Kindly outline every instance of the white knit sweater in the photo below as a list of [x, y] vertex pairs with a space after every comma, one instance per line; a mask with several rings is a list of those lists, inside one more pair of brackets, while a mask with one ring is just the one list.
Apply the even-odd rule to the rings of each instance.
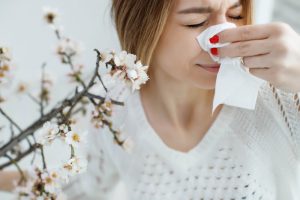
[[131, 153], [126, 152], [113, 142], [112, 135], [106, 130], [94, 131], [90, 135], [89, 166], [87, 172], [64, 188], [70, 199], [88, 199], [107, 200], [110, 192], [120, 179], [125, 183], [128, 196], [123, 199], [134, 200], [278, 200], [300, 200], [300, 105], [299, 94], [293, 94], [280, 91], [269, 84], [264, 84], [260, 90], [255, 111], [224, 105], [222, 110], [213, 124], [199, 144], [187, 153], [180, 152], [169, 147], [164, 143], [148, 122], [141, 103], [139, 92], [134, 93], [125, 99], [126, 106], [118, 111], [119, 118], [115, 120], [116, 124], [124, 124], [123, 131], [127, 133], [134, 142], [134, 147]]

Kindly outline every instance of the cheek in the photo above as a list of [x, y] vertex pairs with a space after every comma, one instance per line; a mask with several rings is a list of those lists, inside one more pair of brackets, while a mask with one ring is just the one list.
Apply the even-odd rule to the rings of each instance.
[[177, 26], [169, 27], [166, 29], [160, 40], [155, 52], [155, 56], [158, 60], [157, 59], [157, 64], [166, 71], [166, 70], [174, 75], [178, 75], [183, 76], [188, 73], [195, 64], [198, 61], [202, 51], [196, 39], [196, 37], [202, 32], [197, 29], [189, 29], [185, 27], [181, 27]]
[[233, 23], [237, 26], [242, 26], [246, 25], [244, 21], [242, 20], [237, 21], [231, 22]]
[[170, 63], [174, 66], [178, 66], [179, 64], [182, 69], [183, 70], [188, 67], [195, 62], [195, 57], [200, 54], [201, 50], [202, 51], [197, 41], [195, 36], [193, 35], [194, 36], [177, 37], [177, 39], [172, 41], [169, 41], [166, 46], [165, 50], [163, 51], [164, 57], [164, 59]]
[[161, 66], [163, 67], [167, 70], [174, 75], [183, 76], [188, 74], [192, 66], [195, 62], [195, 57], [197, 56], [199, 49], [195, 44], [189, 44], [186, 42], [181, 41], [184, 43], [180, 43], [180, 42], [175, 45], [169, 46], [171, 47], [167, 49], [162, 56], [163, 65]]

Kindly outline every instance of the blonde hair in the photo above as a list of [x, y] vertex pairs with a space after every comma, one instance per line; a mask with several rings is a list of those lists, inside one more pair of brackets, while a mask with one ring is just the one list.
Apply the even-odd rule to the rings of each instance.
[[[114, 22], [121, 46], [122, 49], [126, 51], [136, 55], [141, 60], [144, 65], [150, 65], [153, 54], [162, 33], [175, 1], [176, 0], [112, 0], [111, 15]], [[240, 0], [243, 7], [244, 24], [252, 24], [252, 0]]]

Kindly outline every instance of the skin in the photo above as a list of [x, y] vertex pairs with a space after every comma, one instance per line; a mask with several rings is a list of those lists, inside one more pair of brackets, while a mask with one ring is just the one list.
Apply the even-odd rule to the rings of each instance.
[[288, 92], [300, 92], [300, 37], [289, 25], [282, 23], [271, 23], [264, 25], [259, 25], [245, 26], [235, 30], [231, 29], [223, 32], [219, 34], [220, 40], [222, 42], [234, 42], [230, 45], [219, 49], [219, 55], [222, 57], [244, 57], [244, 62], [246, 66], [252, 74], [271, 83], [278, 88]]
[[16, 171], [0, 171], [0, 178], [1, 176], [0, 183], [0, 191], [2, 191], [11, 192], [13, 189], [14, 188], [13, 181], [17, 181], [16, 182], [20, 179], [20, 176], [18, 172]]
[[[207, 53], [201, 49], [195, 38], [204, 30], [210, 26], [226, 22], [231, 22], [239, 26], [243, 25], [243, 20], [233, 19], [241, 15], [242, 6], [234, 6], [239, 2], [235, 0], [177, 0], [155, 52], [149, 72], [150, 79], [141, 90], [141, 97], [144, 109], [150, 124], [167, 146], [182, 152], [188, 152], [198, 144], [211, 126], [222, 108], [222, 105], [211, 115], [215, 83], [217, 75], [203, 69], [198, 65], [205, 66], [216, 65]], [[286, 25], [280, 24], [269, 24], [265, 25], [245, 26], [223, 32], [219, 35], [221, 42], [235, 42], [228, 46], [218, 49], [220, 57], [231, 57], [242, 56], [251, 73], [272, 83], [277, 87], [300, 91], [299, 79], [300, 75], [300, 51], [300, 40], [298, 35]], [[200, 7], [211, 7], [211, 13], [178, 14], [179, 11], [192, 7]], [[199, 24], [204, 22], [203, 26], [192, 28], [186, 26], [188, 25]], [[260, 68], [269, 66], [269, 70]]]
[[[234, 23], [239, 26], [243, 24], [243, 20], [236, 20], [235, 18], [241, 15], [242, 10], [242, 6], [235, 6], [239, 0], [177, 0], [168, 21], [155, 52], [152, 65], [149, 70], [149, 75], [150, 79], [147, 83], [141, 90], [142, 101], [146, 114], [151, 125], [165, 143], [170, 147], [179, 151], [186, 152], [198, 144], [212, 124], [222, 107], [220, 105], [212, 116], [211, 114], [215, 85], [217, 74], [209, 72], [198, 65], [205, 66], [212, 66], [217, 64], [211, 58], [208, 53], [202, 50], [196, 40], [196, 37], [203, 31], [210, 26], [228, 21]], [[182, 10], [193, 7], [210, 7], [212, 11], [207, 13], [177, 14]], [[193, 28], [187, 26], [197, 24], [204, 22], [206, 23], [202, 26]]]

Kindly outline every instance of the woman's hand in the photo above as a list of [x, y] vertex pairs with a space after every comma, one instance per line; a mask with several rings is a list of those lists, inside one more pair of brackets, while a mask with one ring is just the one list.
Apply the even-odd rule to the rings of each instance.
[[300, 37], [289, 25], [282, 23], [269, 23], [271, 24], [257, 25], [252, 25], [242, 26], [235, 29], [228, 29], [218, 34], [220, 43], [232, 42], [232, 44], [218, 49], [218, 53], [220, 57], [243, 57], [245, 66], [249, 68], [250, 73], [269, 82], [279, 89], [280, 89], [290, 92], [300, 92]]
[[0, 171], [0, 191], [12, 192], [14, 188], [13, 182], [16, 181], [20, 180], [20, 175], [18, 171]]

